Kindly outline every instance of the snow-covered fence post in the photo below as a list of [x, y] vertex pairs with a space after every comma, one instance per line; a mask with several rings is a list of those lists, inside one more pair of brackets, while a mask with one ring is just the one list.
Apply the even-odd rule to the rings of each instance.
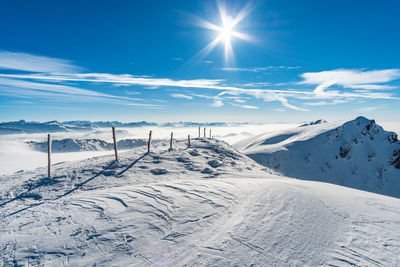
[[199, 137], [198, 138], [202, 137], [201, 136], [201, 127], [198, 128]]
[[115, 156], [115, 160], [118, 161], [117, 145], [116, 139], [115, 128], [116, 127], [112, 127], [113, 140], [114, 148]]
[[206, 128], [204, 128], [204, 138], [206, 138]]
[[211, 128], [209, 131], [209, 137], [212, 138], [211, 132]]
[[172, 146], [173, 136], [173, 132], [171, 132], [170, 143], [170, 150], [172, 150]]
[[48, 147], [48, 176], [50, 179], [51, 175], [51, 137], [49, 133], [48, 136], [48, 145], [47, 143]]
[[148, 147], [148, 153], [150, 153], [150, 147], [151, 141], [152, 131], [149, 132]]
[[188, 135], [188, 146], [190, 146], [190, 135]]

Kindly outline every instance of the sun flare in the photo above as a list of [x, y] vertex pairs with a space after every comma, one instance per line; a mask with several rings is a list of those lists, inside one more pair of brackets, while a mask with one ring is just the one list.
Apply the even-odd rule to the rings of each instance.
[[236, 38], [247, 41], [252, 41], [253, 39], [250, 35], [240, 32], [235, 29], [238, 24], [249, 14], [250, 10], [250, 6], [246, 5], [235, 17], [228, 15], [225, 6], [218, 4], [220, 20], [222, 24], [217, 25], [199, 18], [200, 22], [199, 26], [218, 32], [217, 33], [217, 37], [204, 48], [200, 53], [205, 56], [214, 49], [217, 45], [221, 43], [224, 47], [225, 61], [227, 62], [233, 58], [233, 54], [232, 43], [233, 39]]
[[234, 30], [234, 26], [230, 17], [226, 17], [228, 18], [224, 18], [222, 22], [223, 23], [219, 30], [220, 34], [218, 38], [222, 40], [224, 43], [232, 41], [231, 40], [232, 34]]

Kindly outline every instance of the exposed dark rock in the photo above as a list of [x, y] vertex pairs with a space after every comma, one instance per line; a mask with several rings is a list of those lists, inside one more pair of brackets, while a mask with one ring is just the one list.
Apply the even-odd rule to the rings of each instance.
[[347, 145], [345, 148], [341, 147], [340, 148], [339, 156], [342, 158], [343, 158], [347, 157], [351, 149], [351, 146]]
[[393, 133], [387, 137], [387, 140], [391, 143], [399, 142], [398, 141], [398, 137], [396, 133]]
[[396, 149], [393, 153], [392, 157], [392, 161], [389, 163], [392, 165], [397, 169], [400, 169], [400, 148]]
[[320, 124], [324, 123], [328, 123], [326, 122], [328, 121], [321, 119], [314, 121], [300, 125], [299, 127], [302, 127], [307, 126]]
[[375, 121], [373, 120], [365, 127], [368, 132], [375, 124]]
[[376, 153], [374, 152], [372, 152], [372, 153], [368, 155], [368, 161], [370, 161], [374, 158], [376, 157]]

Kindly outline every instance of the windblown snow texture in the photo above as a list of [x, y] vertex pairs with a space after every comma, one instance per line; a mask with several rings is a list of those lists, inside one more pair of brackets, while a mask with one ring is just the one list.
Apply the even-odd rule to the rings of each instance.
[[61, 163], [54, 166], [52, 178], [45, 177], [45, 168], [0, 177], [0, 265], [9, 266], [27, 265], [66, 266], [179, 266], [328, 266], [398, 266], [400, 262], [399, 252], [400, 244], [400, 200], [384, 196], [325, 183], [292, 179], [278, 175], [235, 150], [224, 142], [206, 139], [192, 139], [192, 147], [187, 147], [186, 141], [175, 141], [173, 150], [169, 150], [169, 144], [160, 142], [154, 145], [150, 154], [141, 147], [120, 154], [120, 162], [115, 162], [112, 156], [105, 156], [78, 162]]
[[262, 134], [239, 142], [234, 146], [259, 163], [275, 170], [286, 176], [309, 180], [322, 181], [369, 191], [396, 197], [400, 197], [400, 144], [395, 133], [385, 131], [373, 121], [363, 117], [359, 117], [354, 120], [347, 122], [342, 125], [335, 123], [326, 123], [301, 127], [277, 133]]

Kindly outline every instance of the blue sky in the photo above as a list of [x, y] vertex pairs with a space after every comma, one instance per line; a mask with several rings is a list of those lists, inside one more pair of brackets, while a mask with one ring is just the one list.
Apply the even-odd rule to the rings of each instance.
[[284, 1], [280, 0], [260, 1], [35, 1], [5, 0], [0, 5], [0, 120], [4, 121], [21, 119], [42, 121], [55, 120], [186, 121], [294, 122], [323, 118], [329, 120], [349, 119], [361, 115], [387, 122], [398, 121], [400, 101], [400, 42], [399, 25], [400, 3], [396, 1]]

